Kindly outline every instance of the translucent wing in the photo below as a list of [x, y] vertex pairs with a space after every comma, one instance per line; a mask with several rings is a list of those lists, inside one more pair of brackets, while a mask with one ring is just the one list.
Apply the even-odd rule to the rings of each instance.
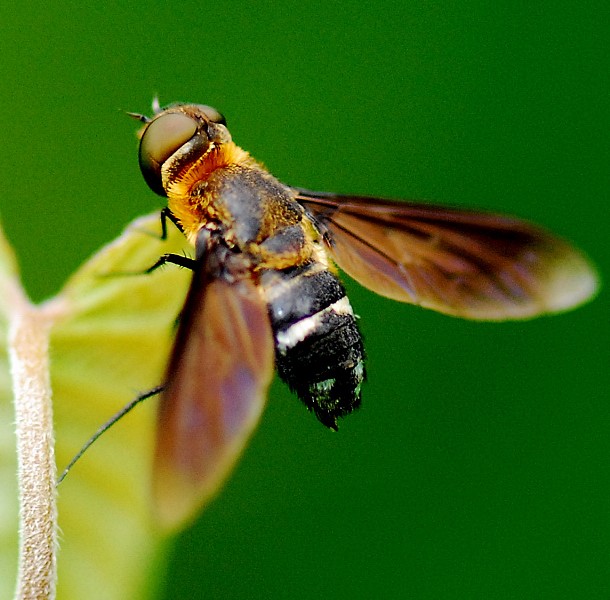
[[266, 306], [247, 273], [234, 278], [218, 275], [218, 254], [211, 247], [198, 262], [182, 316], [175, 346], [168, 370], [167, 384], [160, 400], [154, 473], [154, 494], [159, 515], [164, 524], [170, 527], [176, 526], [194, 514], [216, 491], [228, 475], [258, 421], [263, 409], [274, 366], [273, 339]]
[[418, 203], [389, 201], [362, 197], [345, 197], [298, 189], [296, 198], [311, 214], [325, 238], [332, 256], [339, 266], [359, 283], [386, 297], [423, 306], [448, 314], [472, 319], [497, 320], [529, 318], [539, 314], [566, 310], [590, 299], [598, 285], [595, 272], [582, 254], [566, 242], [539, 227], [515, 218]]

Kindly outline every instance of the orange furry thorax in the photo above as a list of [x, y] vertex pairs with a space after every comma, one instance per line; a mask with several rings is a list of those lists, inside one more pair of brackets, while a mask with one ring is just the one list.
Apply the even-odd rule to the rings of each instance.
[[[187, 166], [181, 172], [163, 179], [168, 182], [166, 188], [169, 209], [178, 220], [187, 238], [194, 244], [197, 233], [209, 218], [223, 217], [215, 213], [216, 207], [210, 202], [211, 198], [201, 191], [201, 186], [216, 170], [238, 166], [260, 166], [248, 153], [232, 142], [219, 145], [214, 145], [194, 162]], [[194, 186], [198, 186], [197, 192], [193, 193]]]

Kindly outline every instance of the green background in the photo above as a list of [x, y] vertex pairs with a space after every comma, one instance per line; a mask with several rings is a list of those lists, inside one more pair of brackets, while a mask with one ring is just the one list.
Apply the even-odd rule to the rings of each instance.
[[[308, 2], [144, 3], [128, 11], [121, 2], [3, 5], [0, 9], [0, 128], [2, 139], [0, 210], [8, 234], [18, 251], [27, 287], [36, 300], [51, 295], [87, 256], [118, 234], [129, 219], [162, 205], [142, 181], [136, 163], [134, 124], [117, 109], [147, 112], [153, 93], [165, 103], [179, 99], [210, 104], [224, 111], [235, 140], [288, 183], [314, 189], [441, 201], [514, 213], [542, 223], [574, 241], [595, 259], [603, 278], [608, 266], [609, 140], [608, 4], [601, 2], [391, 2], [354, 3]], [[608, 598], [610, 594], [610, 473], [609, 315], [607, 294], [574, 313], [529, 322], [490, 325], [465, 322], [384, 300], [347, 282], [367, 342], [369, 377], [362, 410], [342, 422], [338, 435], [324, 430], [279, 383], [274, 383], [264, 420], [231, 481], [203, 516], [168, 548], [169, 566], [158, 567], [159, 598]]]

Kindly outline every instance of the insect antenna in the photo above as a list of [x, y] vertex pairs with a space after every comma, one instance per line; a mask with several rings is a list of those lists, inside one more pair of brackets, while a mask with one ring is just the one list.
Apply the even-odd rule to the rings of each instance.
[[145, 115], [138, 113], [122, 110], [123, 113], [130, 117], [143, 123], [149, 123], [152, 119]]
[[164, 390], [163, 386], [158, 386], [148, 391], [139, 395], [125, 406], [102, 425], [98, 429], [82, 447], [65, 468], [57, 480], [56, 487], [63, 481], [68, 473], [74, 465], [97, 439], [138, 404], [147, 399], [159, 394]]

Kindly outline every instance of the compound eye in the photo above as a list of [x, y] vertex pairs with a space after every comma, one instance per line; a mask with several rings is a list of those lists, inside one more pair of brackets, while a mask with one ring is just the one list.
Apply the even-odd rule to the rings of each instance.
[[153, 191], [161, 195], [165, 195], [162, 183], [161, 168], [164, 162], [193, 137], [197, 130], [197, 122], [192, 118], [182, 113], [167, 113], [153, 120], [145, 129], [140, 142], [139, 157], [140, 168], [146, 182]]
[[214, 108], [210, 106], [206, 105], [199, 105], [201, 110], [204, 114], [210, 121], [224, 125], [226, 125], [226, 120], [223, 114]]

